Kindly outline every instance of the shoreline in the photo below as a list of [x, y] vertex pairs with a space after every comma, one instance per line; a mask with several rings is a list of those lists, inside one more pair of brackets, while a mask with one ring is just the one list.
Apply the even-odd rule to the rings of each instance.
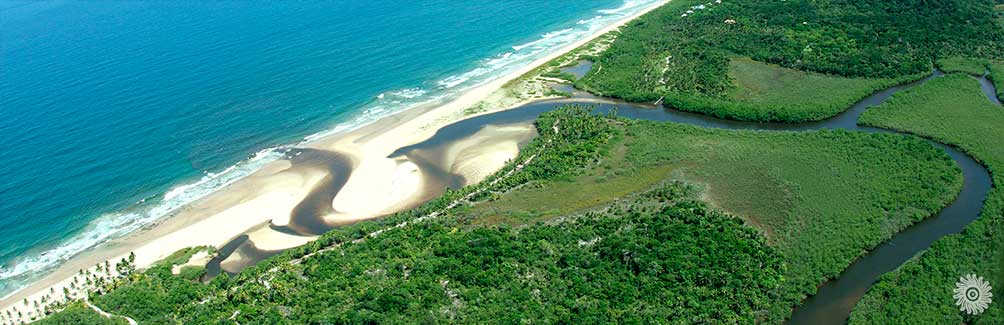
[[[468, 114], [465, 110], [487, 98], [507, 84], [656, 8], [669, 1], [658, 1], [606, 26], [579, 40], [551, 51], [542, 57], [512, 72], [469, 88], [452, 100], [420, 106], [392, 114], [348, 132], [322, 136], [302, 145], [306, 149], [343, 155], [351, 161], [349, 175], [333, 175], [327, 168], [289, 158], [271, 162], [250, 175], [182, 208], [172, 216], [154, 225], [102, 244], [64, 262], [48, 275], [0, 300], [5, 311], [17, 306], [20, 311], [30, 310], [20, 302], [39, 300], [51, 290], [58, 293], [68, 286], [78, 271], [106, 261], [116, 262], [134, 252], [138, 269], [144, 269], [181, 248], [196, 246], [220, 247], [247, 234], [254, 246], [267, 248], [271, 251], [297, 247], [317, 237], [312, 235], [269, 232], [267, 225], [286, 226], [293, 222], [291, 212], [329, 177], [345, 177], [329, 205], [334, 211], [319, 217], [328, 225], [337, 225], [375, 218], [420, 204], [435, 190], [433, 179], [414, 162], [406, 158], [389, 156], [398, 149], [424, 141], [446, 125], [477, 116], [524, 105], [539, 99], [523, 100], [505, 107]], [[532, 129], [512, 125], [490, 128], [449, 147], [450, 171], [463, 176], [466, 185], [477, 181], [495, 170], [518, 153], [516, 146]], [[240, 256], [229, 256], [223, 264], [241, 264]]]

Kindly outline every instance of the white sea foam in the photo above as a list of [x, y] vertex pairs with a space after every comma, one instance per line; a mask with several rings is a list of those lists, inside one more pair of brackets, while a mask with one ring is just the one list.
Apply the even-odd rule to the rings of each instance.
[[417, 87], [413, 88], [405, 89], [386, 93], [387, 95], [409, 99], [416, 98], [426, 94], [428, 92], [425, 90]]
[[252, 173], [269, 162], [279, 159], [281, 155], [274, 147], [260, 151], [248, 159], [217, 172], [207, 172], [197, 181], [175, 187], [165, 193], [162, 199], [155, 203], [145, 204], [146, 200], [140, 200], [141, 204], [125, 211], [105, 214], [95, 219], [82, 230], [67, 240], [61, 245], [23, 259], [19, 260], [12, 266], [0, 268], [0, 280], [33, 276], [42, 271], [49, 269], [87, 249], [94, 247], [111, 239], [120, 237], [155, 223], [180, 208], [212, 193]]
[[589, 24], [595, 22], [595, 21], [603, 18], [603, 16], [596, 16], [589, 19], [586, 19], [580, 20], [576, 23], [579, 25]]
[[574, 31], [574, 29], [572, 28], [566, 28], [568, 29], [564, 29], [557, 31], [549, 32], [542, 35], [541, 38], [546, 40], [549, 39], [562, 35], [567, 34]]
[[599, 10], [599, 12], [604, 14], [613, 15], [625, 13], [630, 13], [651, 2], [645, 1], [627, 0], [622, 6], [614, 9]]
[[182, 207], [208, 195], [252, 173], [269, 162], [283, 158], [285, 148], [312, 142], [330, 135], [351, 131], [391, 114], [417, 106], [454, 98], [467, 89], [510, 73], [556, 49], [563, 47], [591, 34], [607, 25], [658, 1], [656, 0], [628, 0], [619, 8], [599, 10], [597, 16], [577, 21], [574, 26], [542, 34], [539, 38], [523, 44], [512, 46], [512, 50], [482, 60], [466, 72], [446, 77], [436, 82], [437, 87], [433, 89], [417, 87], [382, 93], [370, 104], [362, 108], [345, 121], [329, 129], [307, 136], [299, 143], [277, 148], [267, 148], [234, 165], [217, 172], [207, 172], [198, 180], [172, 188], [163, 195], [160, 200], [146, 200], [125, 212], [111, 213], [98, 217], [82, 231], [72, 237], [59, 246], [20, 260], [8, 267], [0, 266], [0, 280], [11, 283], [33, 278], [81, 252], [114, 238], [120, 237], [154, 223]]

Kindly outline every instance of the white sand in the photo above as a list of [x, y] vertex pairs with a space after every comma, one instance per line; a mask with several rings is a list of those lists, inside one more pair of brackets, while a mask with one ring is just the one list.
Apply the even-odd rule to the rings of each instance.
[[246, 262], [247, 257], [243, 255], [240, 251], [235, 251], [229, 256], [220, 263], [221, 269], [225, 271], [232, 272], [233, 270], [237, 270], [243, 267]]
[[[13, 306], [25, 312], [32, 309], [21, 304], [22, 299], [38, 300], [52, 289], [60, 296], [79, 269], [92, 269], [95, 264], [108, 260], [117, 261], [135, 251], [137, 267], [144, 268], [180, 249], [200, 245], [220, 246], [249, 230], [259, 230], [251, 235], [256, 247], [281, 249], [301, 245], [312, 238], [275, 233], [261, 226], [269, 222], [276, 225], [288, 225], [290, 212], [328, 172], [316, 169], [291, 167], [288, 161], [280, 161], [269, 165], [252, 175], [196, 203], [159, 225], [115, 241], [70, 260], [47, 277], [0, 301], [4, 312]], [[420, 108], [391, 116], [347, 134], [331, 136], [310, 144], [314, 148], [350, 154], [356, 167], [345, 186], [332, 203], [336, 213], [327, 219], [332, 222], [339, 223], [376, 217], [415, 203], [408, 201], [418, 197], [422, 188], [421, 177], [414, 163], [386, 158], [396, 149], [425, 140], [441, 127], [468, 117], [463, 110], [486, 98], [506, 83], [557, 57], [584, 44], [665, 3], [661, 2], [596, 32], [591, 36], [559, 49], [512, 73], [470, 89], [455, 100], [433, 108]], [[516, 154], [517, 133], [497, 128], [478, 133], [481, 140], [461, 141], [453, 152], [452, 170], [464, 175], [470, 181], [476, 181], [495, 171]], [[223, 263], [225, 267], [240, 263], [242, 256], [234, 256]], [[508, 139], [489, 140], [493, 134], [508, 134]]]
[[450, 166], [450, 172], [464, 176], [466, 185], [477, 183], [501, 168], [510, 160], [519, 155], [518, 143], [526, 141], [535, 133], [533, 127], [530, 123], [514, 125], [498, 126], [489, 125], [473, 135], [451, 145], [446, 154], [446, 164]]
[[186, 263], [176, 265], [172, 266], [172, 274], [178, 275], [184, 267], [193, 266], [199, 267], [203, 267], [214, 257], [206, 250], [202, 250], [192, 255]]
[[317, 238], [316, 236], [298, 236], [272, 230], [266, 226], [259, 229], [248, 233], [249, 239], [258, 249], [269, 251], [276, 251], [283, 250], [303, 245]]
[[364, 151], [352, 153], [354, 157], [361, 158], [360, 162], [343, 188], [333, 200], [333, 207], [335, 214], [325, 218], [329, 224], [342, 224], [354, 221], [369, 219], [393, 212], [394, 208], [409, 203], [409, 199], [419, 192], [421, 185], [421, 176], [417, 165], [407, 160], [386, 158], [394, 148], [383, 154]]

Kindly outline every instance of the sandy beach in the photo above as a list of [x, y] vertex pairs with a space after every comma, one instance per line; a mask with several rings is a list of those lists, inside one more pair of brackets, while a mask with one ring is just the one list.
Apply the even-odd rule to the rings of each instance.
[[[274, 252], [302, 245], [314, 239], [323, 227], [331, 227], [374, 218], [413, 207], [441, 193], [445, 181], [425, 171], [422, 162], [413, 161], [406, 156], [392, 156], [398, 149], [419, 143], [431, 137], [444, 126], [475, 116], [521, 105], [526, 102], [471, 114], [467, 109], [490, 97], [507, 83], [665, 3], [659, 2], [567, 46], [555, 49], [543, 57], [509, 74], [474, 87], [449, 102], [425, 106], [397, 113], [350, 132], [328, 136], [305, 145], [303, 156], [273, 162], [247, 177], [184, 208], [174, 215], [155, 226], [106, 243], [68, 261], [43, 279], [0, 301], [4, 313], [14, 307], [26, 312], [33, 309], [23, 305], [23, 300], [36, 301], [52, 292], [61, 293], [79, 271], [107, 261], [114, 263], [134, 252], [137, 266], [143, 269], [183, 248], [202, 245], [222, 247], [236, 238], [247, 235], [247, 243], [257, 250]], [[531, 125], [525, 124], [489, 125], [471, 136], [448, 144], [431, 158], [442, 170], [461, 177], [463, 185], [475, 183], [497, 170], [518, 154], [519, 145], [536, 135]], [[224, 269], [247, 262], [239, 250], [219, 263]], [[330, 155], [330, 160], [317, 162], [316, 155]], [[332, 164], [343, 169], [331, 169]]]

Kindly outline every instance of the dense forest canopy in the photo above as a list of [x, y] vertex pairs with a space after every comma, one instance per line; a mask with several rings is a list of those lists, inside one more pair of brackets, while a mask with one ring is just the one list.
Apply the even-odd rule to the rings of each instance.
[[895, 78], [929, 72], [935, 59], [955, 55], [1004, 59], [1004, 26], [993, 14], [995, 3], [991, 0], [846, 0], [794, 1], [753, 0], [700, 3], [695, 1], [672, 3], [645, 16], [626, 27], [610, 49], [598, 57], [597, 66], [578, 84], [589, 90], [634, 101], [651, 101], [675, 93], [714, 96], [723, 96], [732, 85], [727, 73], [729, 57], [747, 56], [759, 61], [779, 64], [786, 67], [850, 77]]

